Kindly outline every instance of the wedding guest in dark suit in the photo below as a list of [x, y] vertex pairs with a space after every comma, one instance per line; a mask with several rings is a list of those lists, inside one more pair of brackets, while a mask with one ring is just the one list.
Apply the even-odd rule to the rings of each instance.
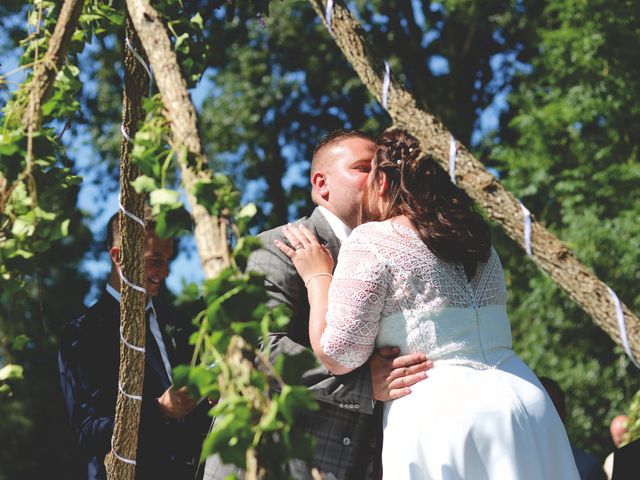
[[[203, 436], [209, 424], [206, 415], [208, 407], [204, 401], [201, 406], [184, 391], [172, 387], [172, 367], [190, 360], [191, 351], [188, 345], [189, 321], [181, 318], [170, 308], [153, 301], [169, 273], [168, 266], [173, 256], [174, 240], [160, 239], [155, 233], [155, 224], [147, 207], [145, 214], [146, 247], [144, 251], [146, 288], [148, 296], [146, 316], [145, 368], [137, 455], [136, 479], [193, 479], [197, 470]], [[108, 245], [112, 266], [108, 284], [100, 299], [81, 316], [68, 325], [62, 336], [58, 360], [61, 385], [72, 427], [78, 442], [87, 457], [87, 479], [105, 479], [104, 457], [111, 450], [118, 382], [119, 352], [122, 344], [119, 331], [120, 277], [118, 271], [120, 260], [120, 240], [118, 214], [111, 218], [108, 227]]]
[[613, 471], [612, 480], [636, 480], [640, 475], [640, 438], [638, 438], [616, 450], [615, 450], [613, 458]]
[[[321, 366], [304, 373], [303, 380], [318, 401], [319, 410], [305, 413], [297, 420], [296, 425], [316, 438], [315, 455], [309, 465], [301, 461], [292, 461], [291, 466], [292, 476], [297, 479], [312, 479], [310, 468], [316, 467], [325, 479], [378, 479], [380, 474], [381, 427], [380, 402], [409, 394], [411, 385], [425, 378], [430, 364], [422, 354], [398, 357], [398, 349], [387, 348], [376, 352], [368, 364], [347, 375], [337, 377]], [[312, 200], [317, 206], [311, 215], [294, 222], [306, 225], [324, 244], [336, 260], [342, 242], [357, 225], [362, 192], [371, 168], [371, 161], [375, 152], [375, 141], [358, 131], [338, 130], [323, 138], [316, 148], [313, 156], [310, 175]], [[280, 353], [294, 354], [310, 348], [308, 332], [309, 305], [305, 286], [289, 258], [275, 246], [274, 240], [286, 241], [281, 227], [259, 234], [264, 246], [250, 257], [247, 269], [265, 273], [265, 284], [274, 304], [286, 304], [293, 311], [287, 332], [272, 332], [270, 342], [272, 361]], [[207, 461], [205, 480], [221, 480], [233, 470], [220, 464], [216, 456]]]

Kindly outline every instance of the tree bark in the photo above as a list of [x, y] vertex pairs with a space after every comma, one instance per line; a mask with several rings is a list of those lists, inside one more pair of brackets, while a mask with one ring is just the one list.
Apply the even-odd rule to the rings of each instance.
[[[194, 184], [199, 180], [211, 178], [213, 174], [204, 157], [201, 140], [197, 128], [197, 116], [182, 75], [166, 29], [159, 15], [147, 0], [126, 0], [128, 10], [149, 59], [171, 128], [173, 145], [178, 153], [183, 183], [185, 187], [195, 223], [195, 236], [204, 272], [206, 278], [212, 278], [221, 270], [230, 264], [226, 239], [226, 222], [222, 219], [213, 216], [202, 206], [198, 204], [192, 192]], [[180, 154], [185, 148], [189, 155]]]
[[[135, 460], [137, 450], [141, 405], [141, 401], [127, 397], [120, 391], [117, 398], [114, 430], [112, 438], [112, 453], [104, 459], [109, 480], [135, 479], [135, 465], [120, 460], [113, 453], [126, 459]], [[123, 99], [123, 127], [130, 137], [134, 137], [138, 123], [144, 120], [145, 113], [142, 104], [143, 97], [147, 94], [150, 79], [145, 70], [128, 48], [123, 47], [125, 69]], [[146, 243], [144, 227], [121, 212], [119, 217], [122, 273], [132, 284], [145, 287], [144, 255]], [[145, 310], [147, 299], [145, 293], [132, 288], [124, 282], [121, 282], [120, 326], [123, 338], [129, 343], [138, 346], [144, 346], [146, 333]], [[136, 193], [131, 185], [132, 181], [140, 175], [139, 169], [131, 163], [130, 158], [133, 145], [123, 137], [121, 143], [120, 186], [122, 207], [143, 220], [145, 195]], [[142, 396], [145, 358], [144, 353], [130, 348], [121, 342], [119, 372], [119, 381], [123, 391], [131, 395]], [[126, 22], [126, 34], [136, 51], [142, 52], [142, 47], [128, 16]]]
[[[541, 224], [532, 219], [532, 260], [546, 273], [618, 344], [622, 344], [618, 327], [615, 305], [608, 292], [606, 284], [597, 278], [587, 267], [580, 263], [569, 249]], [[493, 220], [497, 222], [514, 241], [524, 248], [524, 216], [519, 202], [459, 141], [455, 180]], [[388, 112], [397, 126], [406, 130], [418, 139], [424, 151], [429, 153], [448, 171], [449, 159], [450, 133], [438, 118], [426, 111], [419, 109], [413, 96], [392, 77], [388, 98]], [[381, 101], [384, 75], [384, 61], [376, 54], [363, 29], [341, 1], [336, 1], [333, 8], [332, 23], [333, 38], [361, 79], [378, 101]], [[640, 321], [626, 305], [622, 304], [630, 347], [636, 358], [640, 358]], [[321, 0], [308, 0], [325, 24], [325, 3]]]
[[36, 114], [31, 116], [30, 109], [24, 113], [23, 121], [27, 126], [32, 125], [34, 130], [38, 130], [41, 119], [41, 106], [48, 96], [50, 92], [58, 72], [65, 60], [71, 38], [77, 27], [80, 15], [84, 4], [84, 0], [65, 0], [53, 33], [49, 40], [47, 50], [42, 61], [36, 63], [34, 67], [33, 78], [30, 88], [35, 90], [36, 103], [34, 107]]

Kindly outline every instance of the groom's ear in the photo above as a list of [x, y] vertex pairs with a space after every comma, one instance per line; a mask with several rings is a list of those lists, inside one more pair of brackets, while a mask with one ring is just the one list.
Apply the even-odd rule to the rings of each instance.
[[121, 261], [121, 251], [119, 247], [115, 246], [114, 246], [109, 250], [109, 254], [113, 263], [119, 267], [120, 267]]
[[311, 176], [311, 181], [312, 189], [320, 196], [325, 199], [329, 193], [329, 188], [326, 177], [325, 173], [320, 171], [315, 171]]

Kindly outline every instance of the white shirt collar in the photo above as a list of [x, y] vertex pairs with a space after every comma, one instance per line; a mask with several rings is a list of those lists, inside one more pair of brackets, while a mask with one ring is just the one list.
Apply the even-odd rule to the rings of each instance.
[[[121, 303], [121, 293], [114, 288], [109, 284], [107, 284], [106, 287], [106, 291], [119, 303]], [[155, 316], [156, 313], [151, 297], [147, 297], [148, 299], [147, 304], [145, 308], [145, 311], [151, 308]]]
[[352, 229], [350, 228], [332, 212], [323, 206], [318, 206], [319, 211], [323, 214], [337, 238], [343, 243], [351, 233]]

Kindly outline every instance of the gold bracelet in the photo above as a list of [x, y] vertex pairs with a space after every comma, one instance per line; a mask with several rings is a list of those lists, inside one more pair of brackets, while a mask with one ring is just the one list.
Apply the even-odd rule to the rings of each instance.
[[309, 283], [313, 278], [321, 276], [327, 276], [332, 278], [334, 276], [330, 273], [322, 272], [324, 273], [319, 273], [313, 274], [307, 277], [304, 281], [305, 288], [307, 288]]

